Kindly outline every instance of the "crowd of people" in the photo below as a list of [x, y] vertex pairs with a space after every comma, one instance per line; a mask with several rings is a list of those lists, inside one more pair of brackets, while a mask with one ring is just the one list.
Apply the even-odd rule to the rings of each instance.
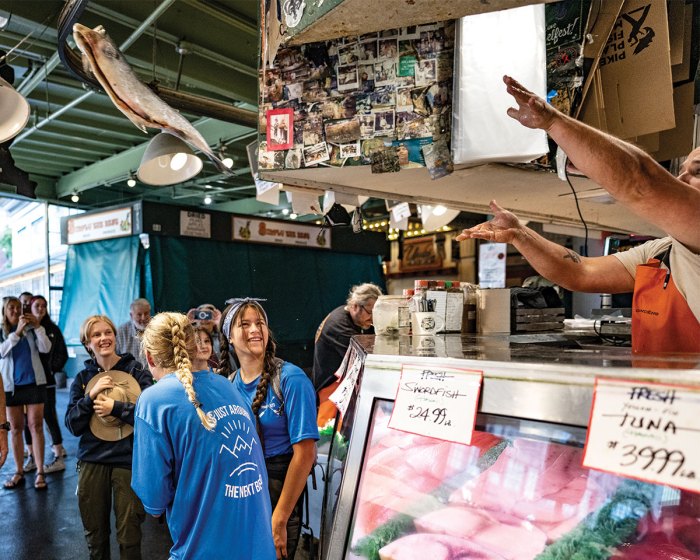
[[[346, 302], [328, 314], [317, 331], [312, 377], [278, 356], [262, 299], [231, 298], [222, 313], [208, 303], [184, 313], [160, 313], [151, 319], [151, 303], [141, 298], [131, 303], [130, 320], [118, 329], [106, 315], [94, 315], [84, 320], [79, 337], [90, 357], [71, 384], [64, 425], [78, 438], [78, 505], [91, 558], [109, 558], [110, 510], [115, 512], [117, 538], [123, 559], [141, 558], [141, 524], [146, 514], [166, 517], [173, 541], [171, 559], [231, 556], [254, 559], [293, 558], [299, 541], [302, 496], [316, 456], [318, 397], [334, 386], [334, 375], [354, 334], [372, 333], [372, 309], [382, 291], [372, 283], [353, 286]], [[518, 106], [507, 113], [526, 127], [545, 129], [579, 168], [633, 210], [666, 231], [669, 237], [620, 257], [585, 258], [548, 241], [527, 228], [513, 214], [492, 203], [493, 219], [463, 231], [460, 237], [513, 243], [542, 275], [574, 290], [611, 292], [633, 291], [640, 317], [633, 317], [633, 351], [700, 350], [699, 292], [691, 277], [699, 268], [700, 235], [693, 219], [700, 202], [700, 148], [691, 153], [676, 179], [638, 149], [563, 115], [510, 77], [503, 80]], [[34, 489], [46, 490], [46, 473], [63, 465], [63, 446], [55, 408], [55, 376], [67, 359], [62, 335], [47, 313], [45, 298], [28, 294], [3, 297], [0, 336], [0, 467], [7, 459], [9, 430], [16, 471], [3, 485], [9, 491], [25, 485], [25, 473], [35, 468]], [[52, 439], [53, 461], [44, 463], [44, 419]], [[23, 464], [25, 424], [28, 428], [27, 462]]]
[[[91, 560], [109, 558], [112, 512], [121, 559], [141, 559], [141, 527], [146, 515], [165, 516], [173, 542], [171, 558], [219, 557], [235, 548], [238, 558], [262, 559], [294, 558], [300, 539], [306, 482], [316, 460], [317, 422], [317, 396], [310, 375], [297, 366], [278, 357], [263, 300], [248, 297], [229, 299], [223, 312], [207, 302], [183, 314], [163, 312], [152, 317], [149, 300], [137, 299], [130, 306], [129, 321], [118, 327], [105, 315], [91, 315], [82, 324], [79, 338], [89, 357], [71, 382], [64, 426], [77, 438], [78, 507]], [[65, 469], [65, 456], [56, 409], [56, 374], [64, 368], [68, 356], [61, 330], [49, 319], [45, 297], [25, 294], [3, 298], [0, 363], [3, 383], [0, 404], [0, 467], [8, 455], [6, 435], [9, 431], [16, 471], [3, 485], [9, 491], [24, 486], [26, 473], [36, 469], [34, 488], [47, 489], [46, 474]], [[371, 283], [352, 288], [347, 303], [324, 328], [341, 329], [331, 351], [320, 342], [315, 367], [337, 369], [336, 358], [349, 345], [351, 332], [371, 332], [371, 310], [381, 290]], [[45, 465], [43, 425], [45, 419], [51, 438], [54, 459]]]

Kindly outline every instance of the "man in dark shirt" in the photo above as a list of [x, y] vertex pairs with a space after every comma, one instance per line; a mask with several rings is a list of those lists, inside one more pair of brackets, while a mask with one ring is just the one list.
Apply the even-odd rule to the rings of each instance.
[[373, 283], [366, 283], [352, 287], [350, 291], [346, 304], [338, 307], [329, 313], [318, 328], [315, 339], [313, 374], [314, 385], [317, 391], [330, 386], [336, 381], [334, 374], [340, 366], [350, 342], [351, 337], [358, 334], [373, 334], [372, 319], [372, 313], [376, 300], [381, 294], [381, 289]]

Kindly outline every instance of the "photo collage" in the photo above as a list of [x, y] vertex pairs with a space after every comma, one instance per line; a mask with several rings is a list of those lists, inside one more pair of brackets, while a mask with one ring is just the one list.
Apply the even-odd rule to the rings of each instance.
[[[455, 25], [452, 21], [415, 26], [278, 50], [273, 66], [261, 72], [259, 131], [260, 135], [259, 164], [261, 169], [294, 169], [319, 166], [371, 165], [373, 172], [394, 172], [401, 168], [426, 166], [422, 147], [438, 140], [449, 147], [450, 139], [452, 84]], [[394, 152], [400, 164], [396, 164]]]

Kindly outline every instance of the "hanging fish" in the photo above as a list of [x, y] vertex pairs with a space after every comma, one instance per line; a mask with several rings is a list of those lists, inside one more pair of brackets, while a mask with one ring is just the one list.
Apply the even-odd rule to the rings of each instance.
[[203, 137], [188, 120], [161, 99], [138, 78], [116, 45], [101, 25], [91, 29], [76, 22], [73, 26], [73, 35], [78, 46], [83, 55], [83, 62], [86, 71], [92, 73], [118, 109], [136, 126], [144, 132], [149, 128], [159, 129], [175, 136], [204, 153], [215, 165], [220, 172], [225, 173], [231, 172], [213, 152]]

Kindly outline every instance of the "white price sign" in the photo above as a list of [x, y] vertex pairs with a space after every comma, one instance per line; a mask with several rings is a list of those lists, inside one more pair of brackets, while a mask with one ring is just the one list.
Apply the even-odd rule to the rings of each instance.
[[421, 365], [404, 365], [389, 426], [395, 429], [457, 443], [470, 445], [476, 419], [477, 408], [483, 372], [458, 368], [428, 367]]
[[700, 493], [700, 447], [697, 443], [699, 428], [697, 420], [700, 416], [700, 387], [597, 378], [596, 382], [583, 461], [583, 466], [649, 482], [671, 486]]
[[[347, 363], [347, 367], [344, 372], [339, 373], [343, 376], [338, 388], [329, 396], [329, 400], [335, 404], [342, 417], [345, 415], [356, 386], [363, 363], [362, 355], [352, 346], [350, 346], [344, 358], [343, 364]], [[337, 376], [340, 371], [340, 367], [336, 374]]]

